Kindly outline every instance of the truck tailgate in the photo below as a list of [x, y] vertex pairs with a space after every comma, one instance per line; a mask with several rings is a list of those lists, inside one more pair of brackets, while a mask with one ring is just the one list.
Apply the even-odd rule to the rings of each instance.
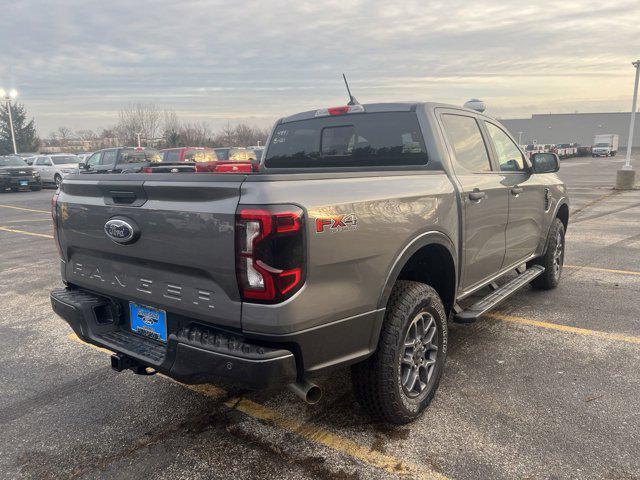
[[[209, 176], [191, 181], [187, 178], [163, 175], [122, 179], [114, 176], [89, 178], [79, 175], [64, 181], [58, 201], [60, 243], [66, 262], [63, 273], [67, 282], [107, 295], [163, 309], [171, 313], [199, 319], [211, 324], [241, 328], [241, 305], [235, 273], [234, 235], [236, 210], [243, 176]], [[105, 233], [105, 224], [115, 217], [125, 220], [140, 236], [129, 244], [117, 243]]]

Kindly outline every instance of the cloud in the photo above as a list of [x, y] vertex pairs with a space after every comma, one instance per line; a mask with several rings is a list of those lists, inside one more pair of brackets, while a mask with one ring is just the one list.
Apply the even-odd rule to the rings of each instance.
[[0, 86], [15, 86], [44, 135], [62, 123], [75, 128], [112, 124], [117, 109], [132, 101], [156, 102], [162, 107], [175, 109], [191, 119], [217, 122], [248, 117], [267, 124], [280, 115], [345, 101], [339, 74], [345, 70], [360, 101], [435, 100], [460, 104], [470, 97], [482, 97], [496, 116], [524, 115], [537, 111], [627, 110], [633, 74], [630, 62], [638, 53], [637, 26], [640, 21], [640, 4], [636, 1], [526, 1], [414, 1], [332, 0], [319, 2], [250, 0], [242, 2], [222, 1], [47, 1], [24, 0], [5, 4], [0, 22], [0, 44], [9, 47], [0, 52]]

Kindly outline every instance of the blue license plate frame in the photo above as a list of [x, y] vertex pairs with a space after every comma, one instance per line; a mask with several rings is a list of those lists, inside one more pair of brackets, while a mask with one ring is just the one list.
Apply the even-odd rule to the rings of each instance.
[[133, 302], [129, 302], [130, 323], [130, 327], [133, 332], [137, 334], [163, 343], [167, 343], [167, 320], [166, 311], [145, 305], [138, 304]]

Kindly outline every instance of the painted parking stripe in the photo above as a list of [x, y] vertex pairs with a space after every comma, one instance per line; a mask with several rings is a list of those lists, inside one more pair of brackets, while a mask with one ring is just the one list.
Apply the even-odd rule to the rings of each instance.
[[[263, 405], [242, 397], [236, 397], [226, 401], [225, 406], [231, 409], [239, 411], [253, 418], [294, 434], [304, 439], [329, 448], [337, 452], [359, 460], [368, 465], [385, 471], [392, 474], [427, 480], [447, 480], [446, 476], [424, 467], [409, 463], [384, 453], [377, 451], [331, 432], [319, 426], [299, 421]], [[161, 374], [160, 376], [197, 393], [214, 398], [223, 398], [226, 394], [225, 390], [213, 385], [185, 385]], [[109, 354], [114, 353], [109, 350], [88, 344], [79, 339], [75, 334], [71, 333], [67, 336], [71, 340]]]
[[52, 239], [54, 238], [53, 235], [37, 233], [16, 229], [0, 226], [0, 231], [2, 231], [19, 234], [39, 237], [43, 238]]
[[633, 275], [640, 276], [640, 271], [622, 270], [616, 269], [612, 269], [596, 267], [585, 266], [573, 265], [563, 265], [564, 268], [567, 268], [581, 270], [598, 271], [611, 273], [629, 275]]
[[622, 342], [640, 345], [640, 337], [594, 330], [547, 322], [493, 312], [485, 314], [487, 318], [524, 325], [533, 326], [547, 329], [593, 337]]
[[14, 209], [17, 210], [33, 212], [38, 213], [43, 213], [50, 214], [51, 212], [46, 210], [30, 209], [31, 208], [20, 207], [9, 205], [0, 204], [0, 208]]
[[21, 223], [42, 222], [52, 222], [52, 218], [36, 218], [34, 219], [23, 219], [7, 220], [3, 221], [3, 223], [12, 224], [17, 223]]

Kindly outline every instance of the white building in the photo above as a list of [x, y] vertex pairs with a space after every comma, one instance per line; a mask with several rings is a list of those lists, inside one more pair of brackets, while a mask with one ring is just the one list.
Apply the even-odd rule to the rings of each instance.
[[[504, 119], [500, 120], [509, 130], [517, 141], [521, 132], [521, 144], [542, 143], [556, 144], [561, 143], [577, 143], [581, 145], [590, 146], [595, 134], [619, 134], [619, 148], [627, 147], [630, 113], [618, 112], [620, 113], [586, 113], [564, 114], [535, 114], [529, 119]], [[636, 113], [635, 130], [632, 147], [640, 147], [640, 113]]]

